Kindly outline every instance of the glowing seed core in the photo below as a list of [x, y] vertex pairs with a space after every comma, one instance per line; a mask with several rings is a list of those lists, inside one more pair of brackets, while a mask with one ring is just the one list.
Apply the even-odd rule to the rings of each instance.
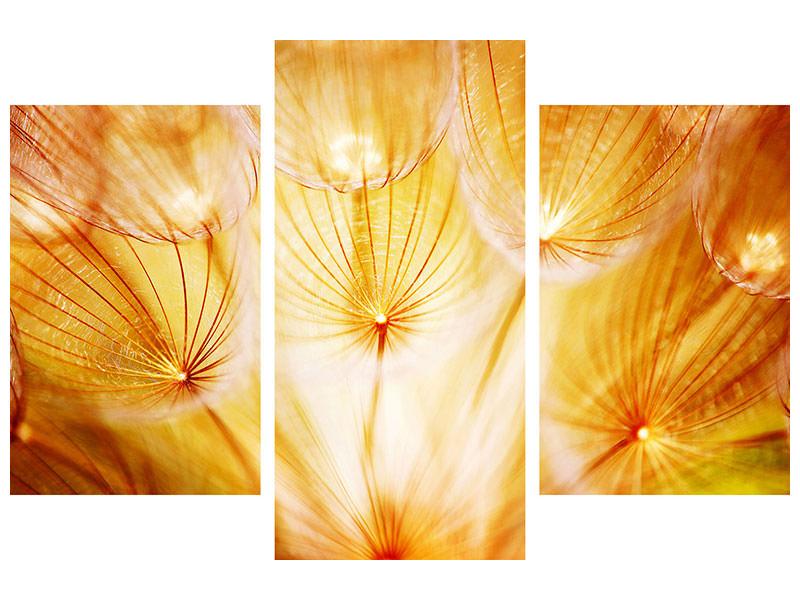
[[375, 316], [375, 321], [378, 325], [382, 325], [387, 322], [387, 318], [385, 314], [384, 313], [380, 313]]
[[642, 427], [638, 430], [637, 435], [637, 437], [641, 440], [646, 440], [649, 436], [649, 431], [647, 427]]
[[181, 372], [177, 375], [177, 379], [180, 381], [185, 381], [187, 377], [187, 376], [186, 372]]

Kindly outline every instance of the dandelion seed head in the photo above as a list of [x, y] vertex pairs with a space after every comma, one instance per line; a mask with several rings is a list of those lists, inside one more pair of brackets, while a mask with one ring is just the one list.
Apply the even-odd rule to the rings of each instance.
[[[304, 370], [313, 362], [307, 357], [311, 346], [321, 359], [353, 364], [376, 359], [382, 345], [393, 364], [411, 359], [424, 348], [433, 349], [446, 331], [468, 330], [454, 320], [457, 312], [475, 307], [475, 296], [467, 293], [483, 276], [483, 271], [469, 269], [484, 259], [469, 242], [475, 239], [466, 209], [460, 202], [455, 159], [445, 150], [401, 182], [376, 190], [367, 189], [348, 194], [317, 191], [302, 187], [281, 174], [277, 180], [279, 257], [277, 263], [286, 276], [279, 298], [283, 333], [292, 340], [292, 353], [297, 350], [297, 368]], [[300, 351], [300, 340], [314, 340]]]
[[463, 171], [463, 181], [469, 192], [465, 197], [480, 233], [486, 241], [506, 255], [516, 267], [522, 270], [524, 266], [525, 226], [525, 160], [524, 43], [517, 41], [472, 41], [462, 43], [463, 55], [458, 75], [462, 82], [459, 117], [454, 120], [449, 139], [453, 141], [466, 167]]

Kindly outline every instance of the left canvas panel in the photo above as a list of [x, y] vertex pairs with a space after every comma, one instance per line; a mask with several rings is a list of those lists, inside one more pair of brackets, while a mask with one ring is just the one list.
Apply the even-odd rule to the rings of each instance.
[[10, 110], [10, 172], [11, 442], [10, 489], [12, 494], [256, 494], [260, 492], [260, 358], [259, 354], [260, 234], [260, 109], [254, 106], [12, 106]]

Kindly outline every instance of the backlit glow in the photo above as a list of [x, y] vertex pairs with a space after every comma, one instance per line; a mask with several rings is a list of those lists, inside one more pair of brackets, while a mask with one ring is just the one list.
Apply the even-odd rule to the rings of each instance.
[[741, 254], [740, 258], [740, 262], [744, 270], [748, 272], [769, 272], [776, 271], [786, 263], [782, 251], [782, 247], [773, 233], [769, 232], [763, 235], [755, 233], [751, 233], [747, 235], [745, 248]]

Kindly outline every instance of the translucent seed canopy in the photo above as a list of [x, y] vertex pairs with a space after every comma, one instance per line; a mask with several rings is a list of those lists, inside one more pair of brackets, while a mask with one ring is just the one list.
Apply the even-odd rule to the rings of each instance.
[[[275, 552], [282, 559], [445, 559], [518, 558], [524, 556], [524, 275], [519, 267], [524, 253], [524, 44], [492, 41], [494, 68], [485, 60], [486, 42], [277, 42], [276, 47], [276, 311]], [[486, 183], [467, 181], [467, 162], [485, 170], [482, 144], [497, 152], [506, 172]], [[462, 107], [471, 102], [480, 139], [468, 137]], [[513, 197], [511, 208], [492, 186], [502, 183]]]
[[205, 238], [234, 224], [251, 203], [257, 187], [259, 115], [250, 107], [176, 106], [16, 106], [11, 108], [11, 196], [25, 204], [38, 200], [112, 232], [157, 242]]
[[692, 197], [695, 216], [706, 253], [724, 275], [747, 292], [777, 298], [788, 298], [790, 282], [789, 232], [790, 228], [789, 155], [789, 106], [756, 107], [752, 106], [727, 106], [713, 108], [704, 135]]
[[540, 181], [539, 256], [544, 277], [570, 276], [593, 270], [590, 264], [603, 264], [615, 257], [629, 254], [640, 247], [645, 230], [654, 230], [666, 223], [685, 202], [680, 194], [672, 193], [691, 172], [708, 110], [704, 107], [670, 106], [543, 106], [540, 110]]
[[235, 106], [227, 107], [227, 109], [233, 119], [243, 128], [245, 135], [249, 138], [248, 145], [254, 148], [260, 148], [261, 125], [261, 111], [259, 105], [245, 105], [241, 106]]
[[459, 76], [460, 110], [454, 117], [452, 128], [455, 141], [463, 160], [462, 176], [468, 190], [465, 196], [483, 235], [491, 244], [507, 253], [518, 267], [524, 267], [525, 224], [525, 41], [464, 41]]
[[348, 192], [362, 187], [377, 188], [404, 177], [429, 157], [443, 137], [455, 105], [457, 47], [455, 42], [443, 41], [277, 41], [276, 46], [276, 167], [307, 187]]

